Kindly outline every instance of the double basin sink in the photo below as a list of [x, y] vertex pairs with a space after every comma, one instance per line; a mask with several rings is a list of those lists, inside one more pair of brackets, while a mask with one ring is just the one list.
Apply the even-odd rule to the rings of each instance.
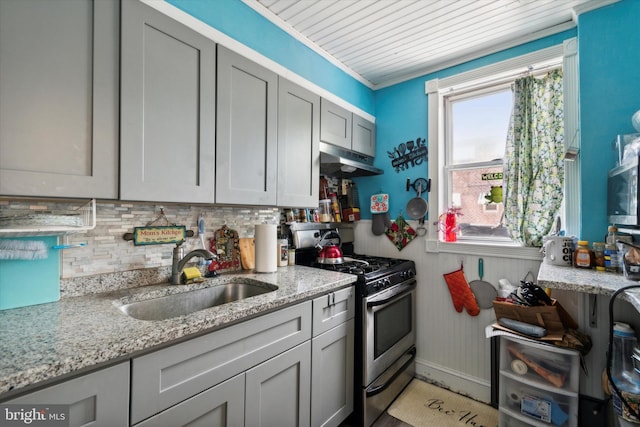
[[209, 287], [186, 291], [169, 295], [132, 302], [118, 307], [122, 312], [135, 319], [151, 321], [164, 320], [192, 313], [214, 307], [275, 291], [279, 287], [268, 283], [246, 278], [239, 278], [226, 283]]

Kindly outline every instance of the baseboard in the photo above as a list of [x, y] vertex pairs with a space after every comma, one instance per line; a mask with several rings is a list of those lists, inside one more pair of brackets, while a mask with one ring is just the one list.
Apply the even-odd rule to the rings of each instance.
[[471, 376], [467, 374], [434, 364], [422, 359], [416, 359], [415, 366], [415, 373], [417, 377], [423, 380], [437, 385], [473, 399], [487, 404], [491, 404], [491, 384], [483, 379]]

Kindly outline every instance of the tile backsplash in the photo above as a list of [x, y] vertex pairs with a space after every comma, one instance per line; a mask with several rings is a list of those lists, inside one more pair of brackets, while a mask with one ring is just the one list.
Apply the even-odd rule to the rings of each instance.
[[[158, 217], [161, 207], [170, 223], [183, 225], [197, 233], [197, 220], [201, 213], [205, 220], [205, 236], [207, 245], [216, 230], [225, 225], [238, 231], [240, 237], [253, 237], [255, 224], [266, 222], [271, 223], [280, 223], [280, 209], [271, 207], [246, 207], [194, 206], [182, 204], [162, 204], [97, 201], [96, 228], [59, 238], [62, 243], [79, 243], [86, 242], [87, 246], [62, 251], [61, 279], [72, 279], [109, 273], [118, 273], [136, 270], [171, 266], [173, 244], [134, 246], [133, 241], [125, 241], [123, 237], [125, 233], [133, 232], [134, 227], [144, 226]], [[75, 208], [79, 204], [54, 201], [26, 200], [9, 200], [0, 200], [0, 207], [3, 211], [22, 210], [62, 210]], [[200, 247], [199, 237], [187, 238], [185, 245], [186, 252]]]

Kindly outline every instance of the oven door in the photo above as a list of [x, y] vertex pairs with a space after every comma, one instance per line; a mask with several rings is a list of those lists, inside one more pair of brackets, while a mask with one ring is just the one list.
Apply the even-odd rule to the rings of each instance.
[[363, 302], [363, 362], [363, 378], [365, 387], [370, 384], [411, 348], [415, 345], [415, 295], [416, 283], [415, 279], [410, 279], [383, 291], [366, 297]]

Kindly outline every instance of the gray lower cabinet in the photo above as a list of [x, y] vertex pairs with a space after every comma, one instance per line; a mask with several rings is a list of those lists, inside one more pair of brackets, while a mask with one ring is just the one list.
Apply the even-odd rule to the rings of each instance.
[[118, 197], [118, 171], [119, 45], [119, 30], [120, 2], [115, 0], [30, 0], [26, 1], [0, 1], [0, 195], [103, 198], [114, 199]]
[[[135, 424], [157, 415], [164, 416], [164, 412], [187, 400], [255, 367], [289, 349], [311, 339], [311, 302], [308, 301], [261, 316], [133, 359], [132, 363], [131, 396], [131, 423]], [[172, 425], [183, 425], [196, 414], [192, 412], [185, 413], [189, 418], [176, 418], [183, 412], [179, 409], [173, 409]], [[196, 405], [201, 416], [207, 414], [220, 406], [219, 400], [212, 399], [210, 404]], [[208, 398], [201, 398], [206, 402]]]
[[352, 113], [349, 111], [323, 98], [321, 104], [320, 140], [324, 142], [348, 149], [352, 148]]
[[128, 0], [122, 2], [122, 66], [121, 111], [120, 199], [135, 200], [202, 203], [212, 203], [214, 199], [215, 139], [215, 43], [197, 32], [138, 1]]
[[354, 345], [354, 328], [355, 300], [353, 288], [348, 288], [314, 299], [313, 304], [314, 314], [313, 325], [312, 356], [311, 399], [311, 426], [338, 426], [353, 411]]
[[130, 365], [128, 361], [111, 367], [77, 377], [50, 387], [2, 403], [5, 404], [63, 405], [69, 405], [69, 427], [85, 426], [100, 427], [125, 427], [129, 425], [129, 375]]
[[320, 100], [319, 96], [281, 77], [279, 81], [278, 112], [278, 155], [277, 206], [307, 207], [317, 207], [319, 191], [319, 170], [320, 163], [319, 142]]
[[352, 150], [365, 154], [372, 157], [375, 157], [376, 143], [375, 124], [367, 120], [356, 114], [353, 114], [352, 143]]
[[245, 426], [262, 426], [266, 427], [275, 426], [309, 426], [310, 420], [310, 385], [311, 363], [311, 343], [308, 341], [277, 356], [246, 372], [246, 403]]
[[138, 424], [137, 427], [165, 427], [170, 426], [174, 427], [185, 426], [195, 427], [200, 426], [205, 427], [245, 426], [245, 374], [240, 374], [174, 406]]
[[218, 50], [217, 87], [216, 188], [215, 203], [276, 206], [277, 166], [277, 136], [278, 78], [277, 74], [224, 47], [219, 45]]

